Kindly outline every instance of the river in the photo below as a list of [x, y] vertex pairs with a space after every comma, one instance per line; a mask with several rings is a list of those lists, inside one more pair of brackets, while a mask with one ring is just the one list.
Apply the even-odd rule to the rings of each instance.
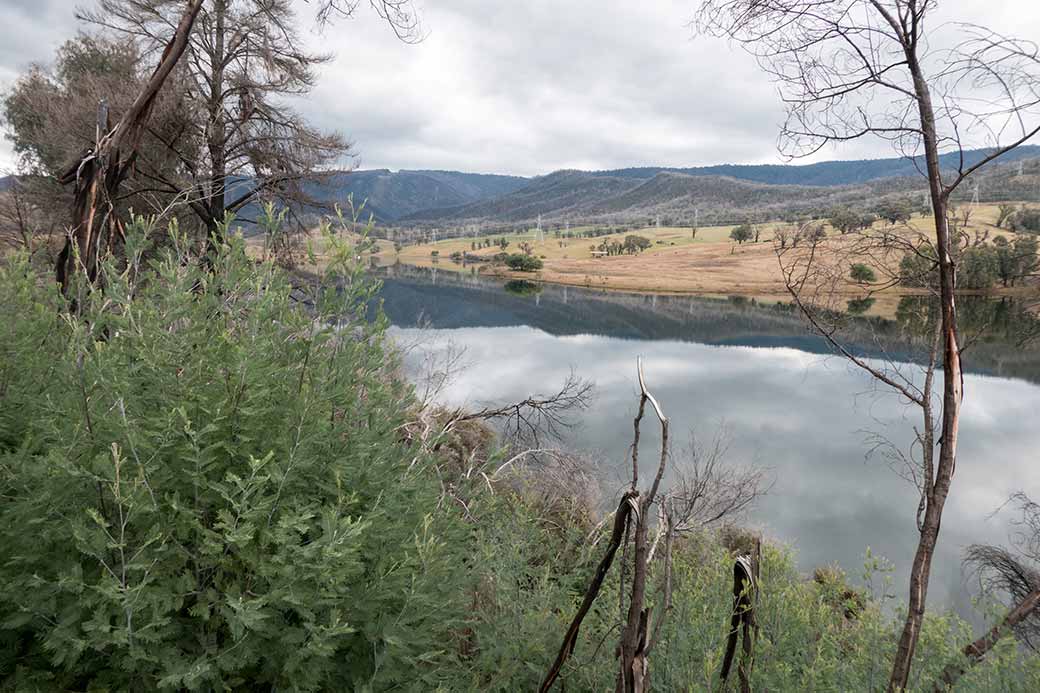
[[[623, 463], [631, 438], [631, 422], [637, 405], [636, 358], [643, 356], [648, 383], [672, 422], [676, 465], [691, 434], [704, 442], [722, 434], [728, 442], [727, 460], [736, 465], [752, 464], [768, 469], [774, 486], [749, 514], [746, 522], [794, 548], [801, 571], [836, 562], [858, 582], [867, 549], [893, 563], [894, 592], [903, 592], [915, 545], [916, 488], [897, 473], [883, 454], [869, 454], [878, 435], [907, 450], [920, 414], [856, 367], [834, 354], [788, 305], [763, 305], [749, 299], [621, 294], [551, 286], [516, 285], [509, 287], [471, 275], [397, 267], [385, 274], [382, 296], [395, 338], [411, 346], [407, 362], [413, 375], [438, 354], [463, 349], [462, 366], [438, 397], [446, 404], [503, 403], [555, 390], [571, 372], [596, 384], [593, 403], [567, 435], [566, 445], [592, 452], [600, 470], [606, 504], [623, 485]], [[1007, 543], [1014, 533], [1015, 514], [1008, 509], [997, 512], [1013, 492], [1023, 491], [1040, 500], [1040, 468], [1034, 459], [1040, 444], [1040, 350], [1019, 338], [1034, 321], [1027, 313], [994, 304], [985, 307], [987, 331], [968, 352], [958, 466], [945, 514], [931, 582], [930, 603], [970, 614], [971, 579], [960, 567], [964, 549], [973, 542]], [[865, 357], [912, 358], [913, 347], [899, 336], [913, 321], [913, 315], [901, 315], [901, 320], [870, 320], [849, 328], [850, 346]], [[659, 439], [649, 430], [643, 441], [644, 459], [651, 459]], [[966, 308], [978, 322], [978, 309]]]

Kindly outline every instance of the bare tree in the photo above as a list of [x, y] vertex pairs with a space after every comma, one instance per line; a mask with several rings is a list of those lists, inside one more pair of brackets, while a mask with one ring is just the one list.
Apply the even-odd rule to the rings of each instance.
[[[67, 225], [73, 192], [57, 182], [72, 163], [97, 144], [97, 105], [104, 100], [111, 115], [127, 112], [149, 77], [141, 68], [145, 59], [130, 41], [83, 34], [60, 45], [52, 65], [31, 65], [4, 96], [3, 106], [6, 134], [19, 158], [14, 200], [8, 210], [13, 222], [33, 233], [33, 246], [48, 256], [51, 243]], [[186, 116], [174, 94], [182, 75], [175, 69], [153, 103], [148, 124], [137, 147], [132, 174], [125, 180], [113, 204], [117, 214], [125, 217], [131, 207], [138, 214], [158, 214], [170, 207], [174, 197], [153, 183], [157, 175], [179, 169], [179, 162], [160, 141], [183, 129]]]
[[[369, 0], [369, 4], [379, 17], [386, 21], [397, 37], [407, 43], [417, 43], [424, 38], [420, 15], [416, 10], [412, 0]], [[356, 11], [363, 0], [317, 0], [315, 4], [317, 8], [319, 24], [326, 24], [333, 16], [351, 17]]]
[[662, 505], [675, 533], [688, 532], [716, 525], [721, 522], [737, 519], [772, 487], [765, 469], [752, 466], [736, 466], [727, 462], [729, 454], [728, 436], [724, 432], [717, 435], [706, 445], [694, 439], [677, 457], [674, 464], [675, 474]]
[[541, 438], [546, 435], [557, 440], [572, 426], [571, 415], [590, 406], [594, 385], [571, 372], [559, 390], [551, 394], [534, 394], [520, 401], [498, 406], [489, 406], [473, 412], [456, 411], [450, 418], [450, 422], [462, 422], [476, 420], [499, 422], [515, 443], [531, 445], [536, 448], [541, 445]]
[[[100, 0], [99, 10], [81, 16], [134, 37], [149, 52], [159, 54], [158, 65], [113, 128], [107, 99], [98, 102], [95, 132], [90, 148], [57, 179], [64, 185], [75, 184], [72, 219], [66, 244], [58, 258], [56, 272], [58, 281], [67, 292], [71, 275], [82, 268], [89, 283], [95, 279], [100, 259], [122, 239], [122, 225], [117, 210], [120, 188], [133, 171], [159, 95], [186, 51], [191, 55], [185, 66], [200, 93], [208, 95], [204, 119], [208, 177], [203, 199], [209, 202], [204, 211], [206, 224], [217, 225], [225, 220], [215, 214], [227, 210], [228, 146], [231, 132], [244, 132], [240, 153], [250, 163], [252, 174], [284, 185], [299, 181], [299, 175], [266, 174], [277, 169], [285, 174], [285, 165], [263, 156], [265, 145], [284, 143], [286, 131], [295, 131], [291, 112], [256, 98], [262, 87], [287, 93], [310, 83], [309, 66], [322, 58], [306, 55], [295, 49], [296, 37], [285, 17], [290, 17], [287, 2], [264, 0], [243, 1], [245, 15], [232, 34], [227, 14], [237, 0], [209, 0], [205, 22], [195, 23], [207, 0], [166, 0], [142, 1]], [[279, 152], [286, 155], [308, 151], [312, 168], [342, 151], [340, 140], [321, 139], [310, 132]], [[403, 37], [418, 27], [416, 16], [408, 11], [408, 3], [388, 0], [372, 4], [389, 23], [404, 22]], [[358, 4], [329, 0], [319, 3], [319, 16], [324, 22], [332, 12], [349, 16]], [[185, 170], [196, 180], [204, 169], [196, 158], [177, 153]], [[186, 192], [173, 181], [162, 179], [165, 190], [179, 193], [194, 203], [194, 185]], [[240, 117], [233, 123], [228, 119], [227, 103], [237, 98]], [[245, 196], [231, 205], [243, 204], [264, 185], [252, 182]], [[242, 72], [226, 81], [228, 66], [239, 59]], [[173, 151], [180, 136], [176, 134], [164, 143]], [[259, 111], [268, 118], [257, 126], [252, 116]], [[273, 26], [273, 31], [259, 33], [258, 28]], [[198, 204], [192, 207], [202, 215]]]
[[[764, 492], [763, 474], [749, 469], [728, 469], [721, 463], [727, 448], [720, 437], [708, 448], [691, 446], [689, 463], [670, 492], [661, 486], [670, 459], [669, 422], [657, 400], [647, 388], [641, 358], [638, 363], [639, 405], [633, 424], [633, 441], [631, 447], [631, 479], [613, 515], [613, 526], [604, 556], [592, 578], [580, 606], [567, 631], [557, 655], [540, 687], [543, 692], [550, 690], [560, 676], [563, 666], [575, 649], [580, 626], [599, 593], [619, 549], [623, 551], [619, 573], [619, 618], [622, 627], [618, 646], [619, 668], [616, 683], [617, 693], [632, 693], [649, 690], [649, 656], [671, 609], [673, 541], [677, 535], [740, 513]], [[640, 488], [639, 455], [642, 423], [648, 404], [660, 423], [661, 446], [654, 476], [645, 490]], [[651, 567], [663, 539], [655, 617], [647, 603]], [[656, 536], [651, 544], [649, 531], [656, 516], [658, 522]]]
[[[179, 166], [152, 172], [152, 185], [170, 193], [183, 195], [210, 237], [219, 231], [227, 213], [241, 213], [259, 199], [274, 199], [296, 211], [316, 203], [305, 184], [321, 178], [324, 170], [349, 150], [340, 134], [319, 132], [284, 102], [287, 97], [305, 95], [315, 83], [315, 68], [331, 59], [331, 55], [309, 53], [303, 49], [291, 3], [266, 0], [205, 0], [191, 34], [176, 97], [190, 114], [179, 131], [165, 134], [160, 140], [177, 159]], [[133, 41], [145, 56], [159, 48], [178, 8], [172, 0], [99, 0], [96, 8], [80, 13], [80, 18], [106, 31]]]
[[[937, 32], [926, 33], [926, 26], [937, 4], [932, 0], [704, 0], [697, 23], [704, 32], [729, 38], [741, 43], [779, 84], [788, 115], [780, 136], [780, 149], [792, 158], [816, 152], [829, 145], [867, 137], [886, 139], [914, 161], [928, 182], [933, 215], [940, 313], [938, 349], [942, 381], [940, 436], [924, 434], [929, 450], [921, 457], [922, 495], [918, 544], [910, 574], [908, 607], [889, 682], [889, 690], [905, 690], [924, 615], [929, 577], [943, 510], [955, 469], [962, 390], [962, 369], [956, 310], [956, 249], [948, 218], [950, 196], [971, 175], [1040, 132], [1040, 91], [1036, 77], [1040, 70], [1036, 45], [971, 25], [943, 25], [954, 34], [952, 48], [932, 48], [944, 40]], [[926, 432], [933, 425], [931, 373], [923, 387], [893, 376], [842, 350], [844, 355], [921, 408]], [[964, 150], [982, 143], [992, 148], [979, 158], [970, 161]], [[940, 154], [954, 152], [957, 165], [942, 171]], [[808, 316], [813, 311], [806, 302], [798, 302]], [[939, 448], [931, 465], [933, 443]], [[823, 330], [836, 346], [833, 334]]]
[[98, 106], [95, 144], [75, 164], [67, 169], [58, 181], [64, 185], [74, 185], [73, 215], [66, 243], [58, 258], [56, 269], [57, 281], [67, 293], [71, 276], [82, 268], [88, 282], [94, 282], [102, 258], [123, 236], [123, 227], [115, 208], [121, 184], [130, 174], [137, 157], [139, 145], [158, 95], [187, 46], [190, 32], [204, 0], [191, 0], [186, 5], [160, 57], [158, 65], [134, 101], [115, 126], [111, 126], [107, 101], [101, 101]]
[[40, 228], [48, 224], [47, 219], [25, 191], [25, 183], [21, 180], [13, 178], [10, 187], [6, 190], [0, 191], [0, 245], [23, 250], [31, 257], [35, 255], [41, 244], [38, 240], [51, 235]]

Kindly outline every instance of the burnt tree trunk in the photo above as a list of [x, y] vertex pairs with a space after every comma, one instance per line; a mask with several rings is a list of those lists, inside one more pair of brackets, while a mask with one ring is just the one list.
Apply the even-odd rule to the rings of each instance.
[[74, 184], [74, 198], [71, 222], [67, 232], [65, 245], [59, 255], [56, 266], [56, 278], [64, 293], [68, 296], [72, 276], [81, 271], [90, 285], [97, 280], [100, 264], [106, 253], [123, 238], [123, 224], [116, 213], [114, 201], [118, 196], [119, 187], [132, 171], [139, 145], [157, 95], [187, 47], [190, 32], [204, 0], [190, 0], [154, 71], [131, 106], [114, 127], [110, 127], [107, 106], [103, 101], [99, 106], [97, 130], [95, 145], [58, 179], [63, 185]]
[[225, 72], [225, 39], [227, 7], [227, 0], [215, 0], [213, 11], [213, 29], [209, 50], [210, 68], [207, 134], [207, 146], [210, 157], [210, 179], [208, 185], [208, 198], [207, 202], [208, 216], [206, 223], [208, 240], [211, 248], [219, 240], [216, 236], [225, 217], [226, 204], [227, 154], [227, 124], [224, 106]]

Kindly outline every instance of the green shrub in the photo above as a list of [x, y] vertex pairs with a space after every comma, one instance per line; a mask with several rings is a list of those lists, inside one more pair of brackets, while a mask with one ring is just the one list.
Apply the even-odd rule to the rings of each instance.
[[130, 267], [104, 264], [104, 293], [81, 294], [77, 316], [64, 312], [55, 286], [20, 260], [0, 269], [0, 307], [6, 320], [0, 345], [0, 609], [0, 685], [10, 690], [370, 690], [435, 688], [453, 656], [451, 639], [460, 607], [466, 539], [451, 508], [439, 504], [439, 488], [417, 450], [402, 442], [398, 432], [412, 406], [411, 389], [395, 376], [396, 361], [384, 338], [385, 320], [367, 310], [377, 288], [350, 261], [353, 249], [341, 247], [305, 306], [294, 302], [287, 278], [270, 264], [250, 261], [239, 238], [203, 263], [188, 257], [181, 238], [149, 264], [141, 261], [140, 221], [129, 235]]
[[936, 286], [938, 281], [938, 262], [933, 249], [929, 246], [921, 246], [916, 251], [905, 254], [901, 260], [899, 270], [900, 284], [907, 287], [927, 287]]
[[871, 283], [876, 281], [876, 275], [873, 269], [867, 265], [862, 263], [853, 263], [850, 269], [850, 278], [854, 281], [861, 284]]
[[861, 298], [847, 300], [846, 312], [852, 315], [862, 315], [870, 310], [876, 302], [875, 297], [865, 297]]
[[506, 265], [511, 269], [515, 271], [520, 271], [529, 272], [543, 269], [543, 262], [539, 258], [524, 254], [517, 253], [508, 255], [504, 260]]
[[989, 289], [995, 284], [999, 277], [1000, 264], [998, 251], [993, 246], [980, 246], [963, 250], [959, 260], [957, 280], [959, 287], [967, 289]]
[[[459, 689], [506, 692], [536, 689], [554, 657], [603, 550], [604, 541], [593, 545], [578, 527], [545, 522], [540, 513], [515, 504], [494, 511], [499, 520], [480, 524], [478, 563], [484, 567], [483, 579], [474, 593], [468, 655], [461, 663], [466, 673]], [[820, 581], [803, 579], [796, 568], [792, 552], [781, 546], [765, 544], [756, 619], [759, 624], [750, 689], [765, 691], [868, 691], [884, 689], [902, 624], [892, 599], [891, 566], [867, 552], [862, 572], [850, 578], [828, 574]], [[650, 668], [655, 691], [717, 691], [732, 605], [733, 554], [721, 546], [720, 537], [705, 533], [685, 536], [677, 542], [674, 560], [672, 607], [654, 645]], [[576, 648], [561, 673], [567, 690], [596, 691], [614, 688], [618, 614], [618, 566], [616, 561], [579, 633]], [[952, 615], [928, 612], [912, 674], [913, 690], [931, 690], [943, 666], [959, 657], [960, 648], [974, 638], [969, 625]], [[1004, 637], [996, 656], [975, 667], [961, 681], [957, 691], [1031, 691], [1040, 683], [1040, 660], [1015, 646], [1013, 637]], [[656, 561], [648, 587], [652, 614], [660, 608], [661, 561]]]

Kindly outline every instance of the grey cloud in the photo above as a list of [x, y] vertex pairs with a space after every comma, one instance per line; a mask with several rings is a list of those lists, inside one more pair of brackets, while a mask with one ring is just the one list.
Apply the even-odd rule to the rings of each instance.
[[[295, 105], [304, 116], [322, 128], [338, 130], [353, 139], [362, 167], [415, 168], [450, 168], [531, 175], [569, 167], [591, 168], [777, 161], [774, 138], [783, 113], [774, 88], [748, 55], [723, 41], [696, 38], [688, 25], [697, 3], [680, 0], [635, 3], [630, 0], [527, 0], [431, 0], [421, 4], [428, 38], [418, 45], [402, 45], [370, 11], [321, 31], [306, 35], [312, 48], [337, 55], [322, 71], [316, 90]], [[49, 59], [61, 41], [75, 34], [74, 4], [66, 0], [5, 0], [0, 7], [0, 85], [7, 84], [31, 62]], [[986, 22], [995, 28], [1024, 36], [1040, 34], [1040, 13], [1023, 0], [981, 3], [970, 0], [950, 0], [940, 7], [946, 16]], [[863, 142], [823, 153], [819, 158], [889, 155], [886, 144]], [[301, 3], [301, 24], [309, 25], [311, 9]], [[9, 148], [0, 149], [0, 166], [10, 162]]]

